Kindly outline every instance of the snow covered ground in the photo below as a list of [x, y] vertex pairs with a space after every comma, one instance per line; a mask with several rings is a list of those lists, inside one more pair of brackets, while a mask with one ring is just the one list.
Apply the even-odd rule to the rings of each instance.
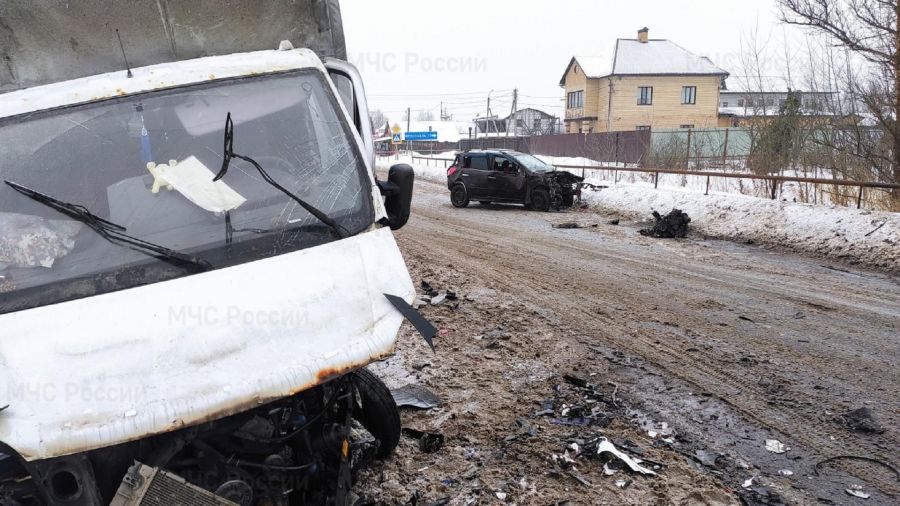
[[867, 211], [841, 207], [805, 204], [728, 194], [703, 195], [699, 192], [669, 188], [656, 190], [650, 185], [620, 184], [598, 191], [585, 190], [582, 197], [593, 209], [616, 213], [633, 218], [649, 219], [652, 209], [664, 214], [678, 208], [690, 215], [692, 229], [710, 237], [783, 246], [799, 251], [822, 255], [900, 273], [900, 213]]
[[[640, 178], [641, 174], [627, 173], [628, 178], [621, 174], [618, 184], [587, 174], [589, 183], [609, 187], [598, 191], [584, 190], [583, 197], [592, 209], [620, 214], [631, 218], [650, 219], [652, 209], [664, 214], [675, 208], [681, 209], [692, 218], [691, 229], [710, 237], [775, 245], [881, 268], [900, 273], [900, 213], [868, 211], [842, 207], [807, 204], [742, 195], [711, 188], [710, 195], [703, 195], [705, 180], [700, 188], [692, 189], [697, 185], [681, 186], [680, 176], [671, 176], [677, 180], [660, 178], [660, 189], [653, 189], [652, 177]], [[397, 163], [408, 163], [414, 167], [417, 177], [439, 183], [446, 183], [446, 163], [439, 161], [430, 162], [417, 159], [414, 164], [409, 156], [378, 157], [377, 168], [384, 170]], [[433, 155], [429, 158], [453, 158], [454, 152]], [[562, 164], [557, 158], [547, 162]]]

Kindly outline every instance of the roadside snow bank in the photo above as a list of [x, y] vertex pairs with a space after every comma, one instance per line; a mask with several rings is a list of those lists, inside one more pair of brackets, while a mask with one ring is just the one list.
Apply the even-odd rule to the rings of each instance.
[[455, 152], [446, 153], [431, 155], [415, 155], [416, 159], [414, 164], [411, 156], [406, 154], [396, 155], [376, 158], [376, 170], [388, 171], [391, 166], [398, 164], [407, 164], [413, 167], [416, 177], [439, 183], [447, 183], [447, 163], [441, 160], [427, 161], [419, 158], [454, 158]]
[[594, 208], [635, 218], [649, 219], [653, 210], [665, 214], [676, 208], [685, 212], [692, 218], [691, 227], [710, 237], [775, 245], [881, 268], [900, 273], [900, 213], [879, 212], [778, 201], [735, 195], [705, 195], [695, 192], [657, 189], [620, 184], [600, 191], [585, 191], [582, 198]]

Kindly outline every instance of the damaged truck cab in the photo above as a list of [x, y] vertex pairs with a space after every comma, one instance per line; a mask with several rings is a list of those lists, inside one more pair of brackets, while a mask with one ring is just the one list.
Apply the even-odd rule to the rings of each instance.
[[[384, 294], [411, 301], [415, 290], [392, 233], [408, 220], [413, 177], [409, 166], [394, 166], [387, 182], [376, 181], [371, 128], [361, 78], [351, 64], [282, 42], [280, 48], [187, 59], [162, 58], [160, 63], [0, 92], [0, 382], [4, 387], [0, 415], [0, 503], [13, 505], [182, 504], [343, 504], [348, 501], [351, 463], [366, 449], [385, 457], [397, 443], [400, 421], [385, 385], [362, 367], [391, 353], [403, 317]], [[370, 434], [364, 441], [350, 436], [356, 421]]]

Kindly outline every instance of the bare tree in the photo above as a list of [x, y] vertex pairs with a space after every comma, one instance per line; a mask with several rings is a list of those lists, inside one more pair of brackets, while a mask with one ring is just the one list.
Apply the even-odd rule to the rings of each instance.
[[[860, 154], [885, 178], [900, 183], [900, 130], [897, 120], [900, 109], [900, 83], [897, 79], [900, 68], [900, 34], [897, 27], [900, 4], [897, 0], [778, 0], [782, 19], [785, 23], [806, 27], [827, 37], [869, 63], [868, 75], [855, 75], [852, 82], [853, 100], [860, 102], [871, 115], [882, 131], [889, 148], [886, 152], [876, 149]], [[894, 199], [900, 199], [900, 191], [894, 191]], [[874, 143], [873, 149], [885, 143]]]
[[373, 129], [377, 131], [384, 128], [387, 123], [388, 123], [388, 119], [384, 113], [384, 112], [379, 109], [375, 109], [369, 113]]

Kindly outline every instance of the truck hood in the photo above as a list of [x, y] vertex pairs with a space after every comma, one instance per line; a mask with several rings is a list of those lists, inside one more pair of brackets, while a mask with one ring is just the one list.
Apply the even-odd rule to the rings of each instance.
[[0, 316], [0, 384], [6, 385], [0, 405], [10, 405], [0, 413], [0, 439], [29, 461], [71, 454], [130, 441], [227, 416], [301, 391], [391, 353], [402, 318], [382, 294], [393, 294], [412, 302], [415, 291], [402, 257], [389, 229], [382, 228], [328, 244], [245, 264], [155, 284]]

